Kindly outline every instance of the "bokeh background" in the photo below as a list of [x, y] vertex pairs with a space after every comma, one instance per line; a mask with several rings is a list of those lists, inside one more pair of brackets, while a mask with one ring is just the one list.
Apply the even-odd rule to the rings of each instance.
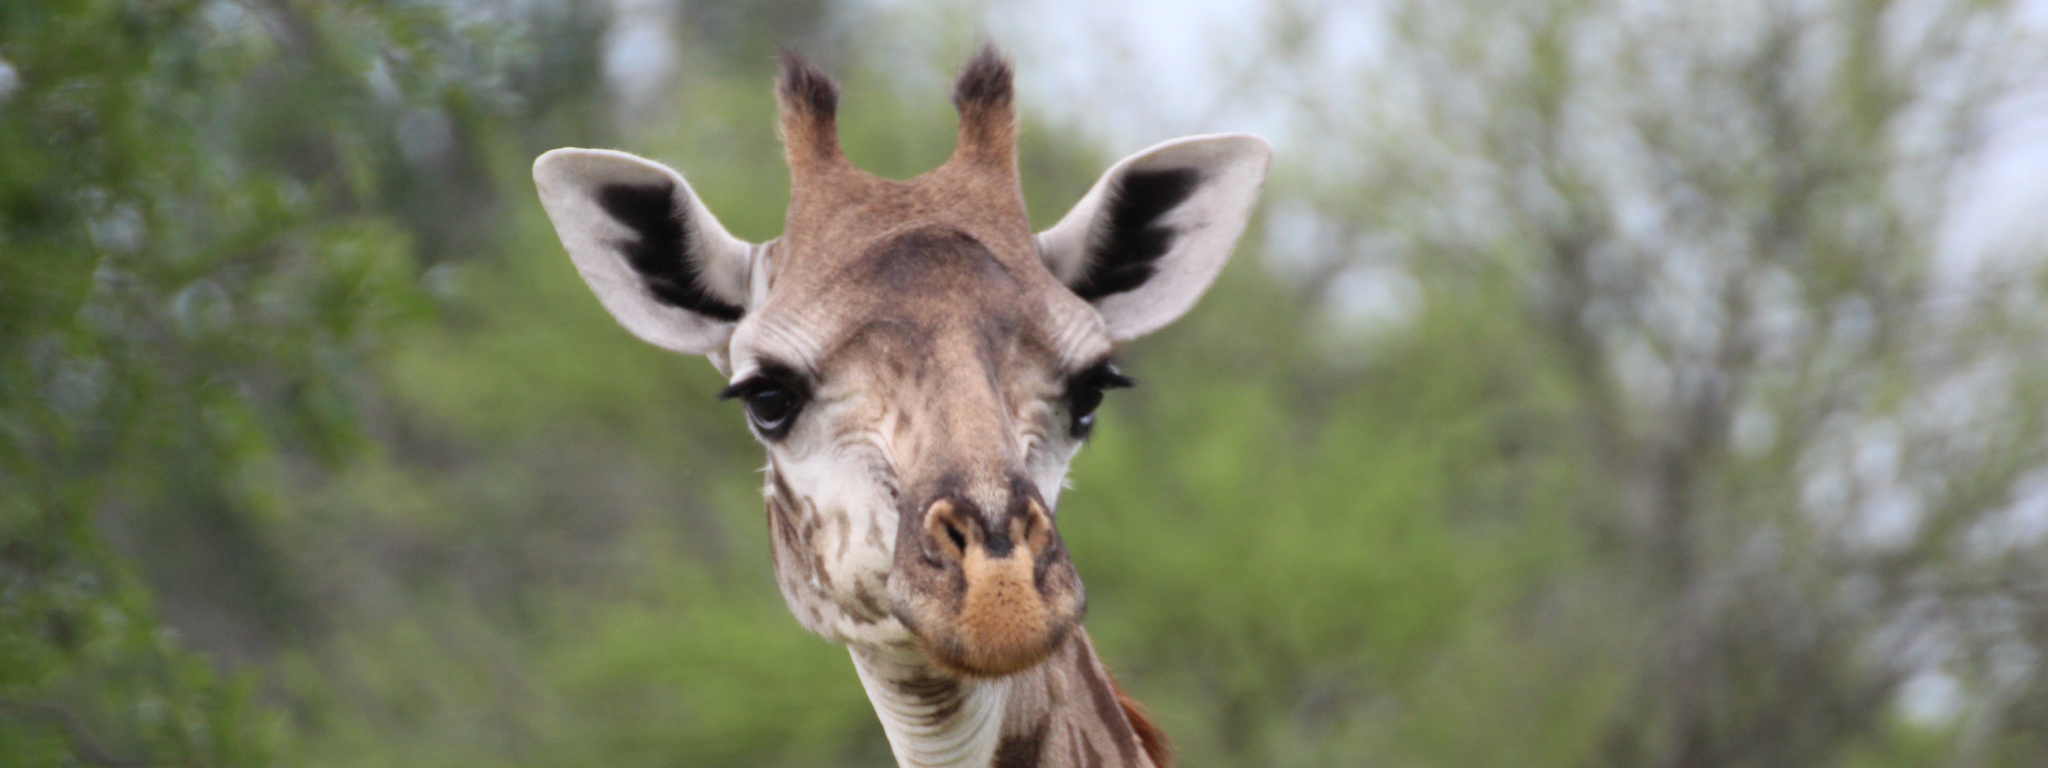
[[954, 126], [944, 84], [983, 35], [1009, 48], [1020, 68], [1024, 183], [1034, 222], [1049, 225], [1119, 156], [1184, 133], [1257, 130], [1279, 149], [1261, 214], [1216, 288], [1188, 318], [1125, 352], [1140, 389], [1115, 394], [1063, 497], [1062, 528], [1091, 595], [1090, 629], [1112, 670], [1160, 718], [1190, 766], [2039, 767], [2048, 761], [2048, 4], [2035, 0], [1464, 0], [935, 3], [924, 0], [11, 0], [0, 4], [0, 764], [28, 766], [821, 766], [888, 765], [887, 747], [843, 650], [803, 633], [772, 588], [755, 473], [762, 459], [710, 366], [645, 346], [615, 326], [581, 284], [538, 207], [527, 170], [536, 153], [563, 145], [628, 148], [679, 167], [731, 230], [756, 241], [778, 233], [787, 189], [768, 90], [778, 46], [806, 51], [844, 81], [843, 141], [853, 160], [883, 175], [913, 176], [947, 156]]

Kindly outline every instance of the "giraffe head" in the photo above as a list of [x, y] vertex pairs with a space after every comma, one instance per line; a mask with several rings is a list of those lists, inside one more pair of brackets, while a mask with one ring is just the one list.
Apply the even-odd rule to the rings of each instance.
[[1215, 278], [1245, 226], [1270, 162], [1267, 144], [1247, 134], [1191, 137], [1158, 145], [1115, 164], [1059, 224], [1036, 235], [1029, 228], [1018, 180], [1010, 66], [990, 47], [964, 68], [953, 93], [961, 118], [957, 148], [942, 167], [907, 181], [884, 180], [855, 168], [840, 152], [835, 129], [836, 85], [800, 58], [786, 56], [777, 91], [792, 190], [784, 234], [768, 243], [750, 244], [727, 234], [678, 172], [614, 150], [558, 149], [540, 156], [534, 169], [540, 196], [577, 268], [604, 306], [631, 332], [662, 348], [706, 356], [733, 382], [724, 395], [740, 400], [769, 458], [766, 491], [776, 577], [790, 609], [809, 630], [841, 643], [913, 648], [938, 665], [968, 676], [1003, 676], [1042, 660], [1081, 622], [1084, 591], [1055, 526], [1058, 490], [1106, 389], [1129, 385], [1110, 358], [1118, 344], [1152, 331], [1184, 314]]

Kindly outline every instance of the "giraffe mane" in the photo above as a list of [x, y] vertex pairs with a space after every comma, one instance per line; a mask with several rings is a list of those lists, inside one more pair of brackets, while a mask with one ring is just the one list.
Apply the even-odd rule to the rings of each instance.
[[1164, 732], [1151, 718], [1139, 702], [1129, 695], [1112, 676], [1110, 682], [1118, 703], [1145, 752], [1157, 768], [1172, 768], [1173, 746]]

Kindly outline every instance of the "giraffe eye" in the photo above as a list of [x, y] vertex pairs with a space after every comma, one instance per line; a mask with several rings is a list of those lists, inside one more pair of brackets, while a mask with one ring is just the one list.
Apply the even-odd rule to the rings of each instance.
[[1111, 363], [1103, 362], [1070, 379], [1065, 397], [1066, 407], [1070, 420], [1070, 431], [1075, 438], [1086, 438], [1092, 431], [1095, 421], [1095, 412], [1103, 400], [1105, 390], [1131, 387], [1136, 383], [1131, 379], [1122, 375]]
[[764, 433], [771, 433], [780, 431], [795, 413], [797, 402], [794, 394], [788, 390], [772, 386], [746, 395], [745, 401], [748, 414], [754, 425]]
[[787, 434], [807, 400], [807, 390], [801, 379], [785, 368], [764, 366], [763, 371], [727, 388], [719, 394], [721, 399], [739, 398], [743, 400], [750, 421], [761, 438], [772, 440], [779, 439]]

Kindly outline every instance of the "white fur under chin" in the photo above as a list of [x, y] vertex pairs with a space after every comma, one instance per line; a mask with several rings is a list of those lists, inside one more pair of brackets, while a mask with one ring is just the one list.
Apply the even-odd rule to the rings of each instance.
[[912, 650], [893, 651], [853, 646], [850, 650], [858, 676], [882, 724], [894, 755], [902, 768], [983, 768], [991, 763], [1000, 738], [1012, 678], [958, 681], [964, 698], [953, 717], [930, 723], [934, 705], [904, 695], [888, 681], [918, 678], [927, 663]]

